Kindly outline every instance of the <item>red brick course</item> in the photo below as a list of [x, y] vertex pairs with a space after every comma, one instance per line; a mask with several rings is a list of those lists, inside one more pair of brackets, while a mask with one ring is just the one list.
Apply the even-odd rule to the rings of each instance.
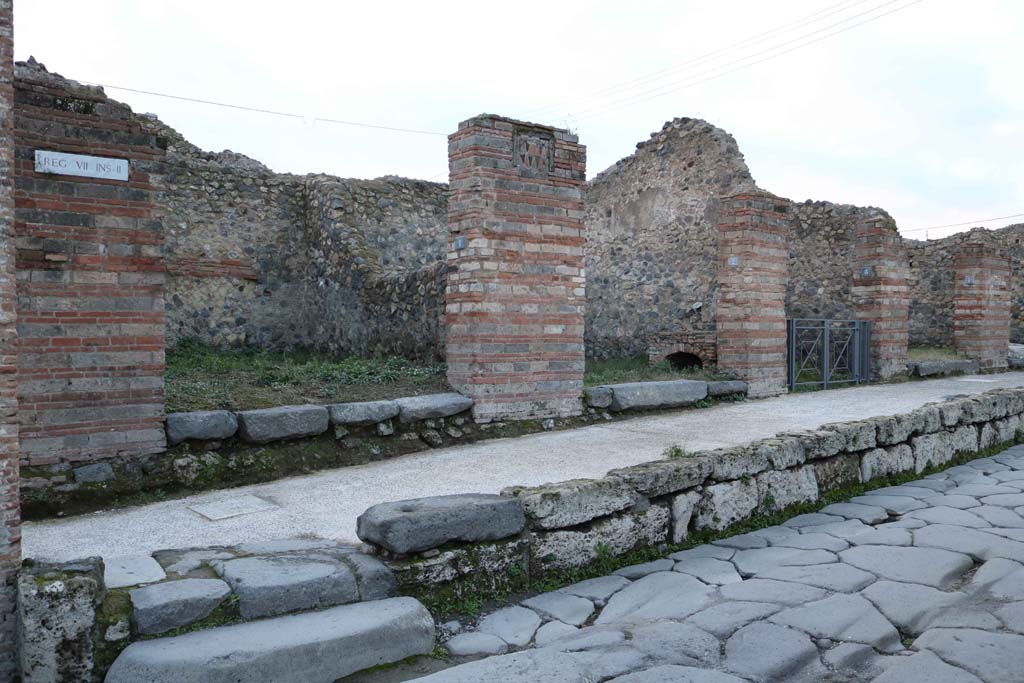
[[751, 397], [778, 395], [787, 389], [787, 362], [785, 297], [788, 278], [788, 201], [766, 193], [743, 193], [720, 200], [718, 208], [719, 251], [718, 274], [718, 296], [716, 311], [718, 367], [747, 382]]
[[860, 221], [856, 227], [856, 233], [852, 295], [857, 319], [871, 321], [871, 366], [873, 379], [887, 379], [906, 372], [910, 306], [909, 267], [902, 241], [893, 222], [888, 217], [876, 216]]
[[[15, 84], [15, 210], [19, 321], [18, 393], [20, 408], [22, 466], [47, 467], [65, 477], [74, 466], [109, 458], [154, 453], [164, 450], [164, 232], [152, 213], [165, 152], [160, 141], [133, 118], [128, 107], [108, 100], [99, 90], [41, 77], [37, 80], [19, 77]], [[128, 182], [34, 172], [34, 156], [37, 149], [129, 159]]]
[[585, 149], [568, 131], [484, 115], [461, 123], [457, 132], [448, 137], [450, 175], [448, 277], [446, 308], [448, 378], [453, 387], [475, 399], [474, 414], [478, 421], [576, 415], [582, 411], [585, 287], [582, 189], [585, 181]]
[[962, 246], [955, 260], [956, 279], [954, 292], [953, 335], [957, 350], [978, 361], [982, 369], [1006, 368], [1007, 364], [1011, 312], [1010, 285], [1011, 269], [1009, 259], [997, 246], [991, 238], [980, 231], [973, 232]]

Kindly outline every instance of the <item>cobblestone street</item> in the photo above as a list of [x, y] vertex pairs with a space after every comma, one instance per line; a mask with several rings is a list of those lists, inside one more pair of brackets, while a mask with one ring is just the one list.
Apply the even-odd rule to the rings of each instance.
[[1018, 683], [1024, 679], [1024, 445], [906, 484], [877, 490], [769, 528], [732, 537], [534, 597], [481, 618], [475, 629], [461, 632], [447, 641], [449, 651], [460, 656], [493, 655], [417, 679], [426, 682], [581, 683], [737, 683], [741, 682]]

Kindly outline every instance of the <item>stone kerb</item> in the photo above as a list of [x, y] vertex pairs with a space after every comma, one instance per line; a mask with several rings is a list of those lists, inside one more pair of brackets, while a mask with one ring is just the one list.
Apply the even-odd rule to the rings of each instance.
[[906, 371], [909, 334], [909, 310], [910, 304], [909, 265], [901, 239], [891, 218], [883, 215], [865, 217], [856, 225], [856, 235], [852, 292], [857, 319], [871, 321], [871, 365], [873, 378], [886, 379], [902, 374]]
[[957, 349], [978, 362], [983, 370], [1007, 367], [1011, 310], [1010, 291], [1010, 264], [1008, 259], [982, 230], [974, 229], [955, 258], [955, 286], [954, 291], [953, 338]]
[[718, 210], [719, 253], [716, 322], [718, 341], [717, 357], [718, 367], [733, 374], [748, 383], [751, 398], [781, 394], [786, 391], [786, 329], [785, 292], [788, 279], [788, 243], [789, 227], [787, 216], [790, 201], [765, 193], [744, 193], [720, 200]]
[[[905, 414], [825, 425], [817, 429], [780, 435], [743, 446], [657, 461], [612, 471], [601, 479], [568, 481], [535, 487], [509, 487], [500, 496], [521, 505], [526, 525], [519, 533], [507, 528], [504, 539], [481, 543], [461, 542], [454, 536], [407, 545], [410, 555], [397, 555], [370, 534], [359, 534], [371, 547], [376, 546], [408, 591], [439, 584], [480, 586], [479, 579], [516, 565], [535, 576], [549, 570], [582, 566], [608, 552], [618, 556], [639, 547], [681, 543], [696, 530], [722, 531], [761, 512], [780, 510], [797, 503], [814, 503], [824, 493], [885, 476], [943, 466], [959, 454], [970, 453], [1014, 440], [1024, 421], [1024, 389], [999, 389], [974, 397], [927, 405]], [[488, 525], [493, 519], [468, 520], [477, 512], [468, 507], [460, 524]]]
[[569, 131], [483, 114], [460, 124], [458, 131], [449, 137], [450, 194], [449, 207], [448, 284], [446, 296], [447, 360], [449, 382], [457, 390], [474, 399], [473, 416], [479, 421], [575, 416], [582, 412], [585, 286], [582, 189], [585, 183], [585, 149]]

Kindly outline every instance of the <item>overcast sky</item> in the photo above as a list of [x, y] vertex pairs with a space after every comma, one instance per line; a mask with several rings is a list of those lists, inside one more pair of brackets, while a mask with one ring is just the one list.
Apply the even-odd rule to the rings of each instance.
[[[446, 180], [446, 138], [325, 123], [320, 117], [447, 133], [468, 116], [489, 112], [571, 127], [589, 148], [589, 176], [611, 165], [674, 116], [701, 117], [734, 134], [760, 187], [786, 197], [880, 206], [892, 213], [907, 236], [924, 238], [917, 228], [1024, 213], [1024, 2], [1013, 0], [710, 0], [587, 2], [572, 0], [484, 2], [329, 2], [325, 0], [15, 0], [15, 53], [19, 60], [30, 55], [69, 78], [293, 113], [303, 119], [240, 111], [109, 89], [108, 94], [142, 112], [154, 112], [204, 150], [232, 149], [258, 159], [277, 171], [371, 177], [389, 174]], [[988, 228], [1024, 220], [1018, 218], [984, 223]], [[928, 230], [932, 238], [965, 228]]]

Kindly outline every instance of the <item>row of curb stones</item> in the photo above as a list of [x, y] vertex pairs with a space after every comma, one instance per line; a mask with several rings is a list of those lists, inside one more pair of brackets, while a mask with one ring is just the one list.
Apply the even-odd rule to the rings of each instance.
[[457, 393], [443, 393], [387, 400], [336, 404], [326, 406], [312, 405], [285, 406], [235, 412], [223, 410], [168, 413], [166, 427], [169, 444], [174, 445], [190, 440], [210, 441], [227, 439], [237, 435], [245, 442], [257, 444], [316, 436], [325, 433], [330, 427], [365, 426], [383, 423], [395, 418], [405, 425], [421, 420], [446, 417], [465, 412], [473, 406], [472, 399]]
[[942, 465], [961, 452], [973, 452], [1013, 439], [1023, 423], [1024, 391], [998, 389], [977, 396], [931, 404], [905, 414], [825, 425], [815, 430], [782, 434], [741, 447], [719, 449], [690, 457], [666, 459], [611, 471], [602, 479], [569, 481], [534, 487], [509, 487], [499, 495], [469, 494], [384, 503], [370, 508], [359, 519], [357, 533], [370, 552], [378, 553], [395, 572], [401, 585], [444, 583], [518, 564], [532, 573], [583, 565], [597, 557], [602, 546], [619, 555], [639, 546], [682, 542], [692, 529], [722, 530], [763, 508], [781, 509], [795, 503], [817, 501], [822, 493], [887, 474]]
[[672, 380], [666, 381], [639, 382], [597, 386], [586, 389], [584, 393], [586, 402], [589, 407], [609, 410], [615, 412], [634, 410], [655, 410], [689, 406], [705, 399], [733, 395], [746, 395], [748, 387], [745, 382], [733, 380], [708, 382], [696, 380]]

